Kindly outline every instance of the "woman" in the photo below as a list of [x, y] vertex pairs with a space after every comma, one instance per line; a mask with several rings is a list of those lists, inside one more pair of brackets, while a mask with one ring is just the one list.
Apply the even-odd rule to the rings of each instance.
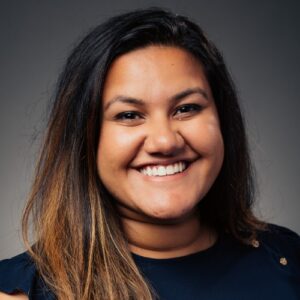
[[[90, 32], [72, 52], [60, 77], [46, 136], [30, 198], [23, 217], [24, 238], [29, 251], [0, 264], [0, 299], [254, 299], [300, 299], [299, 261], [300, 239], [296, 233], [278, 226], [266, 224], [255, 217], [252, 211], [254, 198], [252, 172], [244, 126], [234, 87], [220, 53], [197, 26], [186, 18], [160, 9], [136, 11], [114, 17]], [[32, 247], [27, 234], [31, 216], [34, 225], [35, 239]]]

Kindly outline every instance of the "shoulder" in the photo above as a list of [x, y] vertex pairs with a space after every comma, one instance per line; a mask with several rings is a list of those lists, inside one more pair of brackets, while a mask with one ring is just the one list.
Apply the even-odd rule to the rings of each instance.
[[[0, 291], [7, 294], [18, 293], [23, 293], [29, 295], [30, 291], [36, 282], [36, 271], [35, 266], [30, 257], [26, 252], [25, 252], [14, 257], [0, 261]], [[5, 296], [0, 294], [0, 299], [27, 299], [25, 298], [11, 298], [11, 296]], [[16, 296], [19, 297], [25, 297], [23, 296]]]
[[294, 254], [299, 256], [300, 254], [300, 236], [295, 232], [285, 227], [273, 224], [269, 224], [268, 223], [266, 231], [262, 231], [258, 234], [258, 238], [261, 239], [262, 242], [273, 246], [289, 252], [293, 252]]
[[267, 230], [265, 232], [282, 235], [290, 237], [299, 239], [299, 235], [294, 231], [286, 227], [270, 223], [268, 223], [267, 226]]
[[264, 251], [267, 255], [277, 266], [281, 266], [283, 268], [287, 271], [289, 270], [292, 274], [300, 275], [300, 236], [295, 232], [285, 227], [273, 224], [268, 224], [267, 229], [258, 233], [257, 237], [259, 248]]

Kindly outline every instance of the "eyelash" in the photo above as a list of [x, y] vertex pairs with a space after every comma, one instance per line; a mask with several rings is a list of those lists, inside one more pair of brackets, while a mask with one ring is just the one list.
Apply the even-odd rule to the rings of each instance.
[[[116, 115], [115, 118], [117, 120], [128, 120], [132, 121], [138, 119], [135, 117], [141, 117], [142, 119], [142, 114], [136, 111], [125, 111], [127, 112], [122, 112]], [[183, 111], [182, 114], [186, 114], [192, 112], [197, 112], [201, 110], [202, 108], [200, 105], [196, 104], [185, 104], [183, 105], [178, 107], [176, 110], [174, 115], [176, 115], [176, 112], [180, 110], [188, 108], [188, 111]], [[126, 116], [128, 117], [129, 115], [129, 118], [126, 118]]]
[[[189, 110], [188, 111], [181, 112], [183, 113], [187, 113], [192, 112], [190, 111], [196, 112], [200, 111], [202, 108], [203, 107], [197, 104], [185, 104], [181, 106], [180, 106], [175, 110], [177, 111], [181, 109], [188, 108], [189, 108]], [[190, 109], [192, 108], [192, 110], [190, 110]]]

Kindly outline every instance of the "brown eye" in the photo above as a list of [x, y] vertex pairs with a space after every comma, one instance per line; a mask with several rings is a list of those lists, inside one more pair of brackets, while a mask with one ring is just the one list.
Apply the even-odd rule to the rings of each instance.
[[122, 121], [129, 120], [134, 120], [138, 119], [142, 117], [138, 112], [132, 111], [126, 111], [128, 112], [123, 112], [116, 115], [115, 119], [118, 120], [124, 120]]
[[175, 115], [181, 114], [185, 114], [197, 112], [201, 110], [203, 108], [200, 105], [196, 104], [187, 104], [183, 105], [177, 108], [175, 112]]

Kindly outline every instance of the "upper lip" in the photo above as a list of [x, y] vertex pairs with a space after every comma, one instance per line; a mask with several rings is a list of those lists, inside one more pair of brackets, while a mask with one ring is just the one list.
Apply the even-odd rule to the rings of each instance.
[[189, 164], [196, 160], [198, 158], [172, 158], [174, 159], [160, 160], [153, 160], [134, 165], [133, 167], [137, 169], [140, 169], [149, 166], [155, 166], [162, 165], [162, 166], [174, 164], [174, 163], [185, 162]]

